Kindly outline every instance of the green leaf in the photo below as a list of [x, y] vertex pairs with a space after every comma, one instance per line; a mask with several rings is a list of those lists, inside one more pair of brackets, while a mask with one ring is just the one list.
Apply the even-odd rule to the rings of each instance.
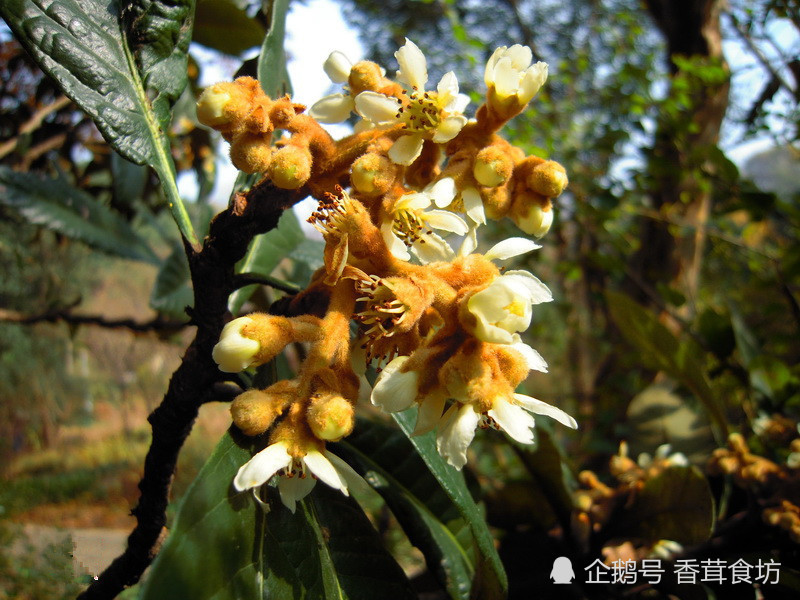
[[265, 93], [274, 98], [293, 93], [286, 65], [286, 56], [284, 48], [286, 17], [289, 5], [289, 0], [264, 0], [264, 12], [269, 18], [269, 28], [262, 45], [258, 61], [257, 71], [260, 84]]
[[67, 237], [81, 241], [96, 249], [115, 256], [157, 264], [158, 258], [146, 242], [132, 228], [122, 216], [64, 180], [43, 178], [33, 174], [16, 172], [4, 166], [0, 166], [0, 203], [15, 210], [31, 223], [43, 226]]
[[227, 54], [237, 55], [248, 49], [261, 44], [265, 34], [264, 28], [254, 19], [248, 16], [234, 0], [198, 0], [195, 16], [193, 41]]
[[187, 492], [167, 541], [152, 566], [142, 591], [141, 600], [175, 599], [177, 589], [181, 597], [196, 600], [281, 599], [327, 600], [331, 599], [372, 600], [378, 588], [382, 599], [410, 600], [416, 597], [401, 569], [381, 545], [379, 537], [356, 502], [319, 482], [293, 515], [281, 503], [274, 488], [265, 487], [266, 501], [262, 508], [250, 492], [236, 493], [230, 484], [239, 467], [251, 458], [251, 439], [242, 438], [232, 431], [225, 435]]
[[168, 314], [178, 319], [186, 318], [186, 307], [193, 305], [194, 298], [190, 283], [190, 272], [187, 258], [184, 250], [180, 242], [175, 242], [172, 251], [162, 264], [156, 278], [155, 284], [151, 293], [150, 306], [157, 311]]
[[473, 561], [469, 554], [473, 543], [471, 532], [459, 511], [434, 477], [430, 474], [421, 458], [404, 434], [377, 423], [358, 421], [355, 431], [331, 450], [347, 460], [384, 499], [411, 542], [423, 553], [429, 570], [448, 592], [451, 598], [468, 599], [474, 573]]
[[[306, 238], [293, 211], [287, 209], [281, 216], [276, 228], [266, 233], [255, 237], [250, 246], [246, 255], [236, 266], [236, 273], [256, 273], [266, 275], [270, 275], [277, 265], [291, 253]], [[234, 292], [229, 299], [229, 308], [232, 314], [236, 315], [255, 290], [257, 286], [247, 286]]]
[[132, 206], [138, 202], [142, 201], [148, 177], [148, 169], [144, 166], [133, 163], [122, 157], [119, 153], [112, 151], [110, 164], [112, 176], [112, 184], [115, 206]]
[[489, 530], [484, 516], [470, 494], [463, 474], [445, 462], [436, 449], [435, 437], [433, 432], [420, 436], [412, 436], [416, 417], [416, 408], [392, 415], [424, 462], [429, 471], [435, 476], [442, 488], [457, 508], [469, 526], [475, 541], [477, 556], [475, 568], [476, 573], [471, 596], [475, 598], [505, 598], [508, 590], [507, 576], [494, 544], [494, 540]]
[[714, 433], [721, 445], [727, 437], [727, 421], [723, 412], [720, 400], [710, 385], [702, 367], [707, 363], [707, 353], [689, 338], [679, 340], [665, 327], [658, 321], [657, 317], [624, 294], [608, 290], [606, 294], [607, 303], [612, 317], [622, 334], [639, 352], [640, 359], [646, 367], [665, 371], [686, 386], [704, 406], [714, 426]]
[[658, 475], [647, 480], [643, 488], [637, 494], [633, 504], [617, 521], [613, 531], [609, 535], [623, 537], [627, 536], [647, 540], [653, 542], [660, 540], [672, 540], [688, 546], [705, 542], [711, 535], [714, 522], [714, 501], [707, 481], [697, 467], [669, 467]]
[[175, 183], [169, 141], [165, 133], [169, 120], [169, 108], [186, 85], [187, 50], [191, 35], [192, 0], [161, 1], [155, 0], [134, 0], [123, 5], [117, 0], [60, 0], [56, 2], [35, 2], [31, 0], [5, 0], [0, 6], [0, 14], [18, 39], [43, 70], [55, 80], [64, 92], [93, 119], [106, 140], [124, 157], [138, 164], [148, 164], [157, 172], [173, 215], [183, 235], [194, 244], [197, 240]]

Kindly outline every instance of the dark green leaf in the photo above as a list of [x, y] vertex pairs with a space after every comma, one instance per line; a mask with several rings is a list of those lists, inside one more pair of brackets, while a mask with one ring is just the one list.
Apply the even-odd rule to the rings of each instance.
[[111, 152], [111, 159], [112, 186], [113, 190], [115, 206], [131, 206], [142, 200], [148, 177], [148, 169], [142, 165], [138, 165], [127, 160], [115, 152]]
[[257, 68], [258, 78], [262, 88], [266, 94], [274, 98], [293, 93], [286, 66], [286, 58], [284, 46], [286, 17], [289, 5], [289, 0], [263, 0], [264, 12], [269, 18], [269, 29], [262, 45]]
[[264, 28], [254, 19], [249, 17], [245, 11], [240, 8], [234, 0], [198, 0], [195, 18], [193, 41], [227, 54], [237, 55], [246, 50], [262, 43], [265, 33]]
[[614, 535], [627, 536], [655, 542], [659, 540], [672, 540], [684, 545], [694, 545], [705, 541], [711, 536], [714, 520], [714, 507], [713, 498], [707, 480], [696, 467], [672, 467], [665, 470], [660, 474], [648, 480], [636, 496], [633, 504], [616, 523]]
[[[254, 273], [270, 275], [277, 265], [284, 259], [304, 240], [305, 236], [293, 211], [287, 209], [282, 215], [276, 228], [254, 238], [245, 257], [237, 264], [236, 271], [242, 273]], [[229, 309], [235, 316], [242, 306], [252, 294], [256, 288], [255, 286], [247, 286], [234, 292], [229, 298]]]
[[43, 71], [55, 79], [65, 94], [77, 103], [95, 122], [106, 140], [124, 157], [138, 164], [149, 164], [158, 174], [174, 217], [183, 235], [194, 243], [196, 239], [174, 181], [174, 169], [165, 128], [169, 121], [169, 108], [186, 84], [187, 51], [191, 34], [192, 0], [170, 2], [150, 0], [136, 0], [125, 4], [125, 15], [118, 0], [62, 0], [44, 3], [27, 0], [5, 0], [0, 6], [0, 14]]
[[248, 440], [231, 433], [225, 435], [186, 494], [169, 537], [152, 566], [142, 592], [142, 600], [174, 599], [179, 589], [181, 598], [196, 600], [253, 600], [329, 599], [372, 600], [379, 588], [381, 598], [407, 600], [415, 597], [401, 569], [381, 545], [379, 537], [355, 501], [319, 483], [293, 515], [281, 505], [274, 488], [266, 488], [266, 510], [258, 504], [250, 492], [236, 493], [230, 484], [239, 467], [251, 457]]
[[13, 208], [32, 223], [46, 227], [63, 235], [83, 242], [99, 250], [115, 256], [154, 263], [158, 263], [158, 259], [149, 246], [120, 215], [62, 179], [46, 179], [33, 174], [16, 172], [4, 166], [0, 166], [0, 203]]
[[445, 462], [436, 449], [435, 437], [433, 432], [420, 436], [412, 436], [416, 415], [415, 408], [392, 415], [411, 442], [429, 470], [436, 478], [444, 491], [448, 495], [470, 527], [475, 542], [477, 553], [475, 581], [471, 593], [474, 598], [503, 598], [507, 595], [508, 584], [506, 574], [484, 516], [469, 492], [463, 474]]
[[186, 307], [193, 305], [193, 294], [190, 284], [190, 270], [185, 252], [180, 242], [175, 242], [171, 253], [163, 262], [157, 276], [150, 298], [150, 306], [157, 311], [168, 314], [178, 319], [186, 317]]
[[354, 432], [333, 451], [342, 456], [381, 494], [413, 545], [422, 551], [429, 569], [453, 598], [468, 598], [475, 569], [468, 551], [472, 549], [472, 535], [459, 511], [430, 472], [405, 435], [379, 424], [359, 421]]

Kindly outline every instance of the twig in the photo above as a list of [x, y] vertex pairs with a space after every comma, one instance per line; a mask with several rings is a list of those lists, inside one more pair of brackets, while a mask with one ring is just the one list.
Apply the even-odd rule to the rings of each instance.
[[188, 322], [166, 320], [159, 316], [149, 321], [139, 322], [129, 318], [121, 319], [111, 319], [98, 315], [87, 315], [73, 314], [67, 309], [52, 311], [36, 315], [26, 315], [17, 311], [5, 309], [0, 309], [0, 321], [29, 325], [42, 322], [54, 323], [59, 322], [82, 325], [93, 325], [105, 328], [116, 329], [126, 329], [136, 332], [163, 331], [177, 331], [187, 326]]
[[254, 186], [246, 195], [236, 195], [230, 207], [215, 217], [201, 249], [195, 250], [186, 242], [195, 298], [191, 321], [197, 328], [196, 335], [171, 379], [166, 393], [161, 403], [148, 418], [153, 432], [151, 444], [144, 462], [144, 474], [139, 485], [141, 494], [138, 504], [132, 512], [138, 522], [129, 537], [126, 550], [79, 596], [79, 600], [109, 600], [131, 585], [135, 584], [152, 561], [164, 536], [169, 489], [179, 452], [210, 389], [224, 377], [211, 358], [211, 350], [218, 340], [227, 314], [228, 297], [235, 287], [234, 265], [243, 257], [252, 238], [275, 227], [282, 212], [303, 197], [299, 192], [274, 188], [268, 181]]

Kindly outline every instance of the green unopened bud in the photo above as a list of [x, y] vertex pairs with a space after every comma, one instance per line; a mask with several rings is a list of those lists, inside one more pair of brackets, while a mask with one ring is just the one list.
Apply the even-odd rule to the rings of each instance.
[[347, 435], [352, 431], [354, 424], [354, 409], [352, 403], [341, 396], [330, 394], [313, 399], [307, 413], [308, 423], [317, 438], [328, 441], [336, 441]]
[[549, 198], [554, 198], [560, 195], [568, 185], [568, 179], [564, 167], [554, 161], [545, 161], [535, 167], [531, 173], [527, 176], [527, 185], [534, 191]]
[[230, 115], [224, 110], [231, 100], [231, 96], [220, 83], [206, 89], [199, 98], [196, 109], [197, 115], [199, 122], [210, 127], [218, 127], [227, 125], [230, 121]]
[[513, 169], [513, 162], [507, 154], [495, 146], [490, 146], [483, 149], [477, 154], [473, 169], [473, 174], [475, 178], [482, 186], [491, 187], [495, 187], [507, 181], [511, 174]]
[[273, 153], [267, 171], [269, 177], [277, 187], [285, 189], [297, 189], [303, 186], [308, 180], [311, 174], [312, 158], [311, 153], [306, 149], [295, 146], [286, 146]]
[[392, 162], [384, 156], [374, 153], [369, 153], [361, 156], [353, 163], [351, 170], [351, 183], [358, 192], [371, 196], [383, 195], [389, 190], [394, 179], [396, 169]]

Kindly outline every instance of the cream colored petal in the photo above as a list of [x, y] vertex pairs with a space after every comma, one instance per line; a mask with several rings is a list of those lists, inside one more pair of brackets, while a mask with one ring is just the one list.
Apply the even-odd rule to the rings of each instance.
[[278, 488], [282, 502], [293, 514], [296, 509], [296, 503], [306, 497], [311, 491], [315, 485], [316, 481], [313, 477], [308, 476], [303, 478], [296, 475], [290, 478], [285, 476], [281, 477], [278, 483]]
[[469, 96], [462, 94], [458, 94], [450, 100], [444, 108], [445, 111], [449, 113], [455, 113], [459, 114], [463, 113], [466, 108], [469, 104], [470, 100]]
[[451, 465], [460, 470], [467, 462], [467, 450], [475, 434], [475, 429], [480, 419], [480, 415], [476, 412], [471, 404], [454, 403], [444, 415], [445, 424], [439, 429], [437, 436], [437, 450]]
[[397, 139], [389, 150], [388, 156], [394, 163], [407, 166], [412, 164], [418, 158], [421, 153], [424, 141], [422, 137], [417, 135], [404, 135]]
[[413, 192], [403, 195], [397, 199], [392, 208], [393, 211], [412, 209], [424, 209], [430, 206], [431, 202], [431, 198], [429, 194], [421, 192]]
[[521, 255], [542, 247], [529, 239], [518, 237], [513, 237], [502, 240], [485, 253], [485, 257], [490, 260], [505, 260], [509, 258]]
[[549, 288], [533, 275], [527, 271], [523, 270], [509, 270], [502, 276], [514, 279], [514, 281], [523, 285], [527, 288], [530, 294], [532, 304], [538, 304], [552, 301], [553, 297]]
[[483, 201], [479, 192], [475, 187], [470, 186], [462, 190], [462, 199], [465, 211], [468, 217], [476, 224], [486, 224], [486, 219]]
[[407, 355], [394, 359], [385, 367], [376, 380], [371, 397], [372, 404], [388, 412], [397, 412], [405, 410], [413, 405], [418, 393], [418, 376], [417, 371], [401, 372], [401, 369], [408, 359]]
[[442, 210], [434, 209], [423, 213], [424, 219], [432, 228], [451, 232], [460, 235], [466, 234], [469, 229], [466, 223], [462, 218], [451, 212]]
[[358, 120], [353, 127], [353, 133], [361, 133], [370, 130], [378, 128], [371, 120], [363, 119]]
[[484, 79], [487, 89], [494, 81], [494, 72], [497, 62], [507, 49], [506, 45], [496, 48], [486, 65], [484, 75]]
[[260, 343], [255, 340], [242, 336], [241, 331], [243, 327], [254, 322], [249, 317], [239, 317], [226, 324], [222, 330], [219, 341], [212, 350], [212, 358], [218, 364], [221, 371], [231, 373], [243, 371], [252, 364], [253, 358], [260, 348]]
[[465, 237], [459, 250], [458, 255], [462, 257], [471, 254], [477, 247], [477, 230], [478, 224], [472, 226]]
[[400, 68], [397, 74], [398, 79], [412, 87], [423, 91], [428, 79], [426, 58], [419, 48], [411, 41], [406, 38], [405, 44], [399, 50], [394, 53]]
[[348, 119], [355, 106], [351, 96], [343, 94], [334, 94], [322, 98], [311, 107], [308, 114], [320, 122], [325, 123], [339, 123]]
[[436, 428], [442, 418], [446, 398], [444, 395], [436, 394], [431, 396], [426, 397], [420, 401], [415, 428], [411, 436], [418, 436], [429, 432]]
[[511, 59], [513, 67], [520, 72], [529, 67], [533, 58], [531, 49], [529, 47], [517, 44], [513, 44], [504, 54]]
[[236, 490], [241, 491], [262, 485], [267, 481], [278, 471], [289, 466], [292, 459], [288, 453], [286, 444], [281, 442], [271, 445], [258, 453], [249, 461], [239, 469], [233, 483]]
[[[435, 233], [423, 235], [423, 238], [417, 241], [413, 244], [412, 249], [422, 264], [429, 264], [433, 262], [450, 261], [455, 257], [455, 253], [446, 241]], [[425, 243], [421, 243], [424, 238]]]
[[335, 489], [339, 489], [346, 495], [348, 495], [346, 483], [342, 479], [333, 464], [320, 452], [315, 450], [310, 450], [302, 459], [305, 464], [308, 468], [317, 478]]
[[391, 223], [385, 223], [381, 225], [380, 230], [387, 247], [392, 255], [401, 260], [409, 261], [411, 257], [405, 244], [393, 231]]
[[532, 444], [534, 441], [533, 429], [535, 424], [534, 418], [528, 413], [520, 407], [512, 404], [501, 398], [496, 398], [493, 403], [493, 408], [488, 411], [488, 415], [493, 418], [502, 429], [511, 437], [518, 442], [524, 444]]
[[453, 177], [445, 177], [428, 186], [425, 191], [429, 196], [438, 208], [444, 208], [450, 205], [455, 197], [457, 189]]
[[510, 348], [522, 354], [529, 369], [545, 373], [548, 373], [548, 365], [538, 351], [521, 341], [521, 339], [518, 334], [513, 335], [513, 341], [510, 345]]
[[446, 117], [440, 122], [433, 136], [432, 140], [437, 143], [444, 143], [450, 141], [458, 135], [468, 120], [462, 115], [455, 114]]
[[562, 410], [556, 407], [539, 400], [523, 394], [514, 393], [514, 397], [515, 403], [521, 406], [526, 410], [535, 414], [539, 414], [550, 417], [570, 428], [577, 429], [578, 425], [575, 419]]
[[396, 121], [400, 104], [396, 99], [371, 91], [364, 91], [357, 95], [354, 100], [356, 111], [364, 118], [375, 123], [387, 123]]
[[340, 477], [346, 484], [348, 491], [353, 491], [358, 494], [368, 493], [371, 488], [367, 482], [346, 462], [335, 454], [325, 450], [323, 454], [333, 465], [336, 469]]
[[442, 77], [437, 86], [438, 97], [438, 101], [442, 103], [438, 106], [447, 105], [459, 95], [459, 87], [456, 75], [453, 71], [449, 71]]
[[341, 51], [333, 51], [323, 64], [323, 68], [327, 76], [335, 83], [347, 83], [352, 66], [351, 62]]
[[516, 94], [520, 83], [520, 72], [513, 67], [512, 61], [508, 56], [504, 56], [498, 62], [495, 68], [495, 91], [502, 99]]
[[529, 102], [539, 91], [547, 79], [548, 71], [548, 67], [547, 63], [542, 62], [538, 62], [526, 70], [521, 80], [517, 94], [518, 101], [522, 104]]

